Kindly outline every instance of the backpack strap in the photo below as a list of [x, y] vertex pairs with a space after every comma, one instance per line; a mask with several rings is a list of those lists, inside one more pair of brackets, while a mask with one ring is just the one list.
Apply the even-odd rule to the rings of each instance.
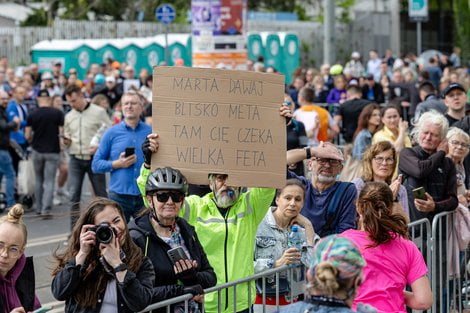
[[334, 192], [334, 194], [331, 200], [328, 205], [327, 212], [327, 219], [325, 224], [321, 232], [320, 237], [324, 237], [324, 236], [332, 234], [334, 230], [332, 227], [332, 225], [337, 216], [337, 209], [340, 202], [344, 193], [344, 192], [349, 185], [349, 183], [345, 182], [339, 182], [339, 185]]

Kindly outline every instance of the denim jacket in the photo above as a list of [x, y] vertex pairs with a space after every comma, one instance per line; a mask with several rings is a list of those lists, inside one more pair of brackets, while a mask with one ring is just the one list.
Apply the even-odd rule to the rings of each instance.
[[[258, 273], [273, 267], [275, 261], [279, 259], [288, 247], [288, 237], [291, 231], [290, 227], [286, 229], [282, 229], [277, 226], [273, 213], [276, 209], [275, 207], [271, 207], [257, 229], [255, 248], [255, 258], [254, 262], [255, 272]], [[306, 246], [306, 240], [305, 231], [302, 227], [298, 227], [300, 236]]]

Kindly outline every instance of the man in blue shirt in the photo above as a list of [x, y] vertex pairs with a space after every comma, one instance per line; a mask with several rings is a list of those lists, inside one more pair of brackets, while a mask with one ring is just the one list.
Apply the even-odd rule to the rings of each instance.
[[297, 178], [304, 184], [306, 188], [304, 205], [301, 214], [309, 219], [313, 225], [316, 233], [322, 237], [332, 234], [338, 234], [348, 229], [356, 228], [356, 210], [355, 203], [357, 196], [357, 192], [354, 184], [347, 182], [340, 182], [335, 179], [339, 175], [343, 167], [344, 158], [340, 150], [334, 144], [327, 142], [322, 142], [316, 147], [307, 147], [303, 149], [295, 149], [287, 151], [287, 160], [288, 164], [296, 163], [308, 158], [308, 167], [312, 174], [311, 181], [302, 176], [298, 176], [288, 170], [287, 174], [287, 178]]
[[17, 143], [17, 149], [10, 148], [10, 152], [13, 162], [13, 166], [17, 174], [18, 172], [18, 166], [20, 159], [22, 159], [28, 145], [28, 143], [24, 135], [24, 130], [27, 123], [28, 109], [24, 102], [26, 94], [26, 89], [22, 86], [16, 86], [13, 91], [13, 95], [7, 106], [7, 113], [9, 121], [13, 121], [16, 117], [20, 122], [20, 127], [16, 130], [10, 132], [10, 138], [13, 142]]
[[136, 181], [140, 173], [140, 168], [144, 161], [141, 145], [151, 132], [151, 127], [139, 120], [144, 109], [143, 102], [140, 96], [134, 92], [128, 92], [121, 97], [122, 110], [124, 118], [122, 122], [108, 129], [104, 134], [92, 162], [92, 170], [96, 173], [100, 173], [111, 172], [111, 176], [109, 188], [109, 198], [119, 203], [123, 209], [127, 221], [144, 206]]

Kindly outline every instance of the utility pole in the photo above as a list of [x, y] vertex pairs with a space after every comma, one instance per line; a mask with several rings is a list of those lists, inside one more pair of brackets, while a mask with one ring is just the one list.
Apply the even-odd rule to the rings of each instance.
[[390, 38], [390, 48], [394, 51], [397, 56], [401, 55], [400, 38], [400, 5], [399, 0], [390, 0], [390, 13], [391, 17]]
[[324, 38], [323, 47], [324, 45], [323, 54], [323, 63], [331, 64], [336, 62], [335, 39], [335, 0], [324, 0], [324, 10], [325, 14], [324, 23]]

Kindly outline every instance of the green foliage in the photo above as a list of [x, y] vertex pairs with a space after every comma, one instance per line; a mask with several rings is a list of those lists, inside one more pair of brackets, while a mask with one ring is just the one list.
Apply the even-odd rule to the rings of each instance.
[[470, 0], [453, 0], [454, 19], [456, 32], [456, 44], [461, 48], [462, 52], [462, 61], [466, 64], [470, 59], [470, 4]]
[[[351, 8], [356, 4], [356, 0], [335, 0], [336, 9], [340, 9], [338, 14], [338, 10], [334, 10], [336, 11], [336, 21], [337, 21], [341, 24], [348, 24], [351, 22], [350, 13]], [[318, 3], [317, 4], [320, 9], [318, 13], [313, 19], [314, 20], [318, 22], [323, 23], [324, 21], [324, 12], [323, 1], [325, 0], [314, 0]]]
[[38, 9], [33, 9], [33, 13], [32, 14], [28, 16], [28, 18], [21, 23], [21, 26], [25, 27], [30, 26], [48, 26], [48, 15], [47, 11], [42, 8]]

